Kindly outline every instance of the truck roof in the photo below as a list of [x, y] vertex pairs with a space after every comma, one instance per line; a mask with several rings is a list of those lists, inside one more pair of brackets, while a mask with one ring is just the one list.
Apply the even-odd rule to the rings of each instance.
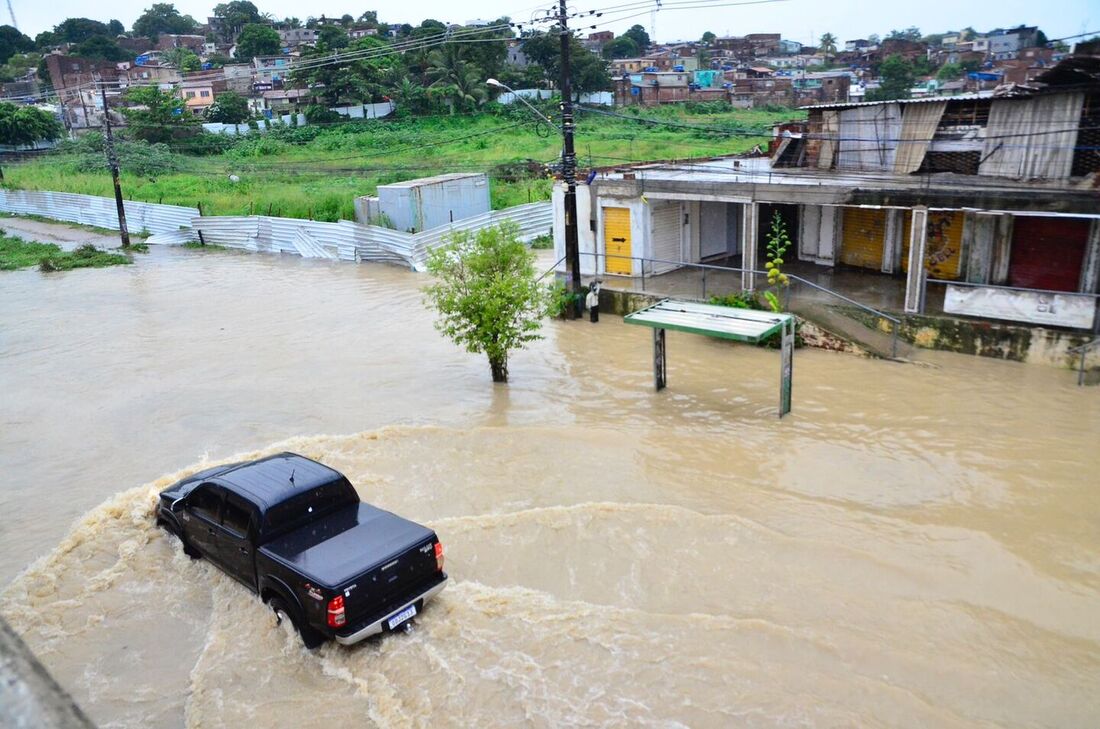
[[293, 453], [285, 452], [257, 460], [235, 465], [216, 476], [216, 480], [232, 490], [237, 492], [264, 510], [295, 496], [305, 493], [315, 488], [344, 478], [339, 472], [322, 464]]

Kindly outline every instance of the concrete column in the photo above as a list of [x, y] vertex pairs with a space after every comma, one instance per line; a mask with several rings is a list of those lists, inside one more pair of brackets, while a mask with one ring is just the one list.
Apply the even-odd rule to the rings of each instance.
[[886, 223], [885, 236], [881, 269], [882, 273], [893, 274], [899, 269], [904, 237], [904, 210], [891, 209], [886, 212]]
[[1093, 219], [1090, 226], [1089, 234], [1084, 264], [1082, 272], [1081, 283], [1079, 290], [1084, 293], [1100, 293], [1100, 219]]
[[998, 216], [969, 213], [965, 214], [963, 234], [963, 246], [966, 251], [966, 265], [965, 280], [970, 283], [989, 284], [992, 275], [994, 252], [994, 243]]
[[1008, 280], [1014, 217], [1010, 215], [998, 215], [994, 224], [993, 241], [993, 256], [990, 283], [997, 285], [1006, 285]]
[[913, 207], [907, 278], [904, 309], [906, 313], [922, 314], [925, 306], [925, 297], [926, 275], [924, 263], [926, 255], [928, 212], [927, 207], [923, 206]]
[[758, 269], [758, 242], [757, 238], [759, 209], [756, 201], [743, 205], [742, 226], [742, 266], [745, 270], [742, 274], [742, 289], [749, 291], [755, 290], [755, 278], [751, 271]]

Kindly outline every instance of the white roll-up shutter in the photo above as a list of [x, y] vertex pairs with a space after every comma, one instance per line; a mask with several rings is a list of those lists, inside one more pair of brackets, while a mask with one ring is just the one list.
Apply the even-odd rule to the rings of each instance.
[[[664, 261], [681, 261], [681, 207], [679, 203], [652, 206], [652, 224], [651, 237], [653, 253], [652, 257]], [[658, 273], [676, 268], [673, 264], [656, 262], [652, 264], [653, 272]]]

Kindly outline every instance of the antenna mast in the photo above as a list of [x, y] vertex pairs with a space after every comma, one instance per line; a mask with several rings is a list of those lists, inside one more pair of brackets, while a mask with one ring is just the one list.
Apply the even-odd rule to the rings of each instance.
[[7, 0], [7, 6], [11, 20], [11, 25], [18, 30], [18, 24], [14, 12], [11, 0]]

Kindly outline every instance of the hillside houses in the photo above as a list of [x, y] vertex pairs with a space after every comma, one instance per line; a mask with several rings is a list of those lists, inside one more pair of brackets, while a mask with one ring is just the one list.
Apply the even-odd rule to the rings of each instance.
[[[1035, 79], [1033, 88], [1006, 90], [1000, 94], [861, 103], [839, 102], [805, 106], [809, 121], [778, 126], [769, 156], [728, 157], [687, 164], [653, 162], [604, 169], [583, 192], [580, 208], [590, 219], [580, 226], [584, 273], [599, 276], [654, 276], [677, 271], [677, 263], [712, 263], [752, 270], [761, 268], [765, 231], [776, 214], [785, 223], [794, 247], [791, 266], [802, 276], [835, 286], [842, 282], [875, 295], [874, 305], [909, 314], [945, 314], [1046, 324], [1091, 330], [1096, 320], [1096, 294], [1100, 293], [1100, 217], [1096, 189], [1100, 168], [1096, 129], [1100, 128], [1100, 57], [1066, 60]], [[752, 275], [744, 274], [744, 288], [757, 286]], [[1052, 130], [1049, 119], [1066, 120]], [[614, 219], [615, 240], [606, 232]]]

